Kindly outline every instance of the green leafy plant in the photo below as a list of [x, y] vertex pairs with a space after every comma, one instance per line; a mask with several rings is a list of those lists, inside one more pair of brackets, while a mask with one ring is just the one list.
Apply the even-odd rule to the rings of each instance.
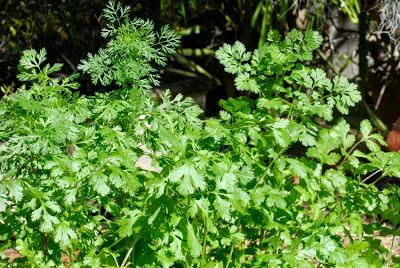
[[[78, 87], [74, 75], [60, 79], [52, 76], [62, 66], [45, 64], [46, 51], [25, 50], [20, 62], [20, 79], [32, 84], [27, 90], [21, 89], [0, 101], [0, 241], [0, 255], [5, 263], [9, 261], [4, 250], [15, 249], [20, 256], [9, 265], [36, 267], [208, 267], [278, 267], [350, 266], [380, 267], [393, 261], [386, 249], [370, 236], [382, 226], [377, 214], [391, 222], [396, 234], [398, 187], [392, 187], [381, 191], [369, 182], [378, 181], [385, 176], [399, 177], [399, 154], [381, 152], [382, 136], [373, 133], [369, 121], [361, 122], [361, 137], [357, 139], [343, 119], [332, 123], [335, 110], [344, 114], [361, 98], [355, 86], [342, 77], [328, 79], [322, 70], [308, 67], [303, 62], [312, 60], [312, 51], [320, 45], [321, 38], [317, 33], [293, 31], [283, 40], [276, 32], [271, 32], [263, 49], [247, 52], [242, 44], [224, 45], [216, 55], [228, 72], [236, 75], [237, 88], [255, 94], [255, 98], [243, 97], [221, 101], [222, 110], [219, 117], [200, 120], [201, 109], [180, 95], [172, 99], [168, 91], [157, 102], [146, 89], [159, 82], [154, 65], [164, 65], [167, 56], [178, 46], [179, 37], [164, 26], [157, 36], [150, 21], [128, 19], [128, 9], [111, 1], [104, 13], [109, 23], [103, 31], [103, 37], [111, 38], [106, 47], [82, 62], [80, 69], [91, 76], [93, 82], [114, 86], [118, 90], [89, 97], [72, 92]], [[321, 127], [322, 120], [331, 123], [332, 127]]]
[[83, 60], [81, 65], [78, 66], [79, 69], [90, 74], [94, 84], [99, 82], [103, 85], [108, 85], [114, 81], [121, 86], [131, 85], [142, 88], [151, 88], [152, 86], [159, 85], [157, 69], [152, 65], [162, 66], [166, 65], [167, 55], [174, 53], [180, 42], [180, 37], [176, 34], [167, 26], [162, 27], [159, 33], [155, 33], [153, 23], [149, 20], [137, 19], [129, 20], [128, 15], [130, 7], [122, 7], [120, 3], [116, 3], [111, 0], [104, 11], [104, 16], [107, 21], [106, 27], [102, 31], [102, 36], [112, 38], [107, 44], [105, 48], [100, 49], [96, 55], [89, 54], [87, 60]]

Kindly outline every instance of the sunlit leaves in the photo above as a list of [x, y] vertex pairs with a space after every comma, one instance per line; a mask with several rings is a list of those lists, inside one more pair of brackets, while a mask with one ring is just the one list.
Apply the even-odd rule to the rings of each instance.
[[66, 222], [61, 222], [58, 226], [55, 231], [55, 236], [54, 238], [55, 242], [60, 243], [61, 246], [64, 247], [70, 245], [71, 241], [77, 238], [76, 232], [68, 226]]
[[91, 182], [95, 191], [102, 196], [103, 196], [107, 195], [110, 191], [110, 189], [108, 185], [107, 184], [107, 176], [100, 172], [99, 172], [92, 174], [90, 181], [91, 179]]
[[349, 82], [345, 77], [341, 76], [336, 76], [333, 80], [333, 87], [328, 90], [332, 93], [332, 96], [328, 98], [328, 101], [334, 101], [337, 108], [342, 114], [348, 114], [349, 108], [353, 106], [361, 100], [361, 93], [357, 90], [357, 86], [354, 84]]
[[103, 37], [112, 38], [104, 48], [100, 48], [97, 54], [93, 54], [89, 53], [87, 60], [82, 60], [78, 68], [91, 76], [92, 82], [96, 84], [108, 85], [115, 81], [119, 85], [147, 89], [153, 86], [159, 85], [159, 76], [155, 66], [165, 66], [168, 55], [173, 54], [180, 44], [180, 37], [169, 26], [163, 26], [159, 32], [155, 32], [153, 21], [136, 18], [129, 21], [128, 17], [129, 7], [125, 7], [111, 0], [104, 11], [104, 16], [108, 22], [106, 26], [102, 31]]
[[307, 156], [319, 159], [323, 164], [333, 165], [337, 163], [340, 159], [341, 155], [334, 151], [335, 149], [339, 148], [340, 144], [340, 140], [335, 137], [336, 133], [332, 130], [325, 129], [321, 131], [319, 135], [320, 135], [315, 147], [309, 148], [307, 151]]
[[201, 253], [202, 247], [198, 239], [197, 238], [192, 225], [188, 221], [187, 228], [187, 235], [188, 243], [190, 251], [191, 256], [195, 257], [193, 258], [197, 258], [199, 257]]
[[192, 163], [188, 162], [178, 167], [173, 169], [168, 175], [167, 179], [173, 183], [177, 183], [178, 187], [177, 189], [180, 194], [185, 195], [193, 194], [197, 189], [201, 190], [205, 189], [206, 185], [205, 180], [202, 174], [196, 169]]
[[122, 237], [128, 237], [132, 235], [133, 231], [134, 225], [142, 215], [141, 211], [137, 209], [133, 210], [125, 210], [126, 216], [122, 217], [118, 222], [119, 227], [118, 232], [119, 236]]
[[363, 120], [360, 125], [360, 131], [362, 135], [362, 139], [365, 143], [369, 150], [373, 152], [377, 152], [380, 151], [380, 145], [386, 145], [386, 143], [381, 135], [377, 133], [371, 133], [372, 131], [372, 127], [371, 123], [367, 120]]
[[224, 44], [216, 53], [217, 58], [224, 66], [226, 72], [233, 74], [242, 73], [251, 69], [248, 63], [247, 63], [250, 59], [252, 54], [246, 51], [245, 45], [237, 40], [232, 46], [228, 44]]
[[129, 6], [122, 6], [120, 2], [116, 2], [114, 0], [110, 1], [109, 1], [105, 8], [104, 7], [103, 14], [104, 18], [106, 19], [108, 23], [104, 29], [102, 29], [102, 36], [105, 37], [112, 36], [117, 30], [119, 25], [124, 22], [124, 20], [128, 19], [130, 8]]
[[[322, 40], [317, 32], [293, 30], [284, 40], [276, 31], [270, 32], [265, 47], [248, 53], [243, 44], [224, 45], [216, 54], [228, 72], [236, 75], [235, 83], [239, 90], [248, 90], [253, 95], [219, 101], [223, 109], [216, 118], [201, 119], [202, 110], [180, 94], [173, 98], [168, 90], [156, 100], [144, 89], [158, 83], [158, 73], [153, 65], [165, 65], [167, 54], [174, 53], [180, 38], [165, 26], [156, 34], [152, 21], [139, 19], [129, 20], [127, 7], [111, 2], [103, 14], [108, 23], [102, 35], [110, 39], [106, 47], [82, 62], [81, 69], [90, 74], [94, 83], [122, 85], [122, 89], [89, 97], [70, 95], [68, 89], [74, 78], [68, 77], [61, 81], [48, 77], [61, 66], [44, 66], [45, 52], [26, 51], [21, 61], [22, 79], [34, 83], [30, 90], [22, 90], [0, 101], [0, 114], [3, 120], [0, 128], [0, 236], [6, 247], [15, 247], [24, 258], [19, 260], [23, 266], [53, 267], [66, 265], [60, 261], [60, 254], [68, 255], [74, 267], [98, 267], [130, 262], [134, 267], [299, 267], [360, 265], [364, 267], [381, 267], [386, 260], [381, 247], [369, 242], [366, 232], [379, 227], [379, 220], [370, 225], [364, 219], [376, 219], [378, 214], [396, 224], [398, 197], [394, 187], [380, 191], [371, 184], [386, 176], [399, 177], [400, 158], [398, 153], [385, 153], [380, 148], [385, 142], [368, 121], [362, 121], [359, 134], [344, 120], [333, 121], [334, 109], [346, 114], [361, 98], [354, 85], [341, 76], [330, 80], [322, 69], [307, 68], [303, 61], [309, 61]], [[343, 242], [343, 236], [352, 240], [347, 246]]]
[[287, 204], [285, 200], [285, 198], [288, 194], [288, 192], [283, 190], [280, 190], [272, 188], [273, 189], [268, 189], [267, 194], [266, 205], [269, 207], [285, 208]]

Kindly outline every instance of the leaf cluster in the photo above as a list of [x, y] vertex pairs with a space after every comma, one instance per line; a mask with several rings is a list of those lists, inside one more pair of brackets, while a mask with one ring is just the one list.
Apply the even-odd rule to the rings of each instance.
[[307, 118], [314, 115], [329, 121], [333, 119], [333, 112], [335, 107], [341, 114], [348, 114], [349, 108], [361, 100], [361, 95], [355, 84], [349, 83], [345, 77], [337, 76], [332, 80], [328, 79], [323, 69], [306, 67], [304, 63], [313, 59], [312, 52], [322, 44], [322, 38], [317, 32], [309, 30], [303, 33], [294, 29], [282, 41], [280, 35], [275, 31], [271, 31], [268, 35], [267, 41], [261, 49], [250, 52], [246, 51], [244, 45], [238, 41], [233, 46], [226, 44], [217, 51], [216, 56], [224, 66], [227, 72], [235, 75], [235, 84], [238, 90], [248, 91], [269, 99], [264, 102], [265, 107], [275, 110], [279, 109], [280, 113], [288, 114], [292, 118], [296, 116]]
[[162, 27], [159, 32], [154, 32], [154, 26], [152, 21], [137, 18], [130, 20], [128, 16], [129, 7], [124, 7], [119, 3], [115, 3], [115, 1], [110, 1], [104, 10], [103, 15], [107, 22], [106, 26], [102, 31], [102, 36], [111, 39], [107, 44], [105, 48], [101, 48], [96, 54], [89, 53], [87, 59], [82, 61], [78, 68], [84, 72], [89, 74], [94, 84], [109, 85], [113, 82], [120, 86], [133, 86], [138, 88], [147, 89], [159, 85], [158, 81], [159, 77], [157, 67], [166, 65], [167, 56], [175, 52], [175, 50], [180, 44], [180, 36], [171, 30], [168, 25]]

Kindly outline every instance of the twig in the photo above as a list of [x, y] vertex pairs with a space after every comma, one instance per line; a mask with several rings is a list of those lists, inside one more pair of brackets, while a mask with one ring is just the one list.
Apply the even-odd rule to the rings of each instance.
[[381, 88], [379, 95], [374, 108], [376, 110], [378, 110], [379, 107], [386, 89], [386, 85], [383, 85]]
[[74, 71], [78, 70], [77, 69], [75, 65], [62, 53], [61, 52], [61, 57], [65, 60], [69, 67]]
[[372, 177], [380, 172], [379, 168], [378, 170], [377, 170], [371, 174], [361, 181], [361, 183], [365, 183], [367, 181]]

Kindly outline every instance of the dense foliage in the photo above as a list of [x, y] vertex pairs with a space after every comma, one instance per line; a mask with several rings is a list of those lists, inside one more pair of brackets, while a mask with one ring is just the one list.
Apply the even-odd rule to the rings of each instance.
[[155, 100], [147, 89], [159, 82], [155, 66], [162, 65], [179, 44], [179, 37], [166, 26], [157, 34], [151, 21], [137, 19], [131, 21], [126, 15], [129, 10], [111, 1], [104, 12], [108, 22], [102, 36], [110, 39], [105, 48], [81, 62], [80, 69], [90, 75], [94, 83], [114, 86], [117, 90], [88, 97], [73, 93], [78, 87], [75, 74], [61, 79], [52, 77], [62, 66], [45, 64], [46, 51], [25, 50], [20, 62], [20, 80], [32, 84], [27, 90], [21, 89], [0, 101], [0, 234], [2, 262], [7, 263], [3, 249], [15, 248], [23, 257], [14, 260], [12, 265], [24, 267], [63, 267], [66, 261], [73, 267], [312, 267], [319, 265], [343, 267], [381, 267], [396, 262], [371, 234], [384, 229], [381, 218], [391, 223], [394, 231], [398, 222], [400, 190], [394, 187], [379, 191], [374, 184], [385, 176], [400, 177], [400, 154], [381, 152], [382, 136], [373, 133], [369, 121], [361, 122], [361, 135], [357, 138], [343, 119], [333, 121], [333, 113], [345, 114], [361, 99], [356, 86], [339, 76], [329, 80], [321, 69], [306, 67], [304, 62], [312, 60], [312, 53], [321, 43], [321, 35], [312, 31], [301, 32], [293, 30], [285, 39], [271, 31], [264, 46], [259, 51], [247, 52], [243, 44], [225, 45], [216, 54], [228, 73], [235, 74], [237, 88], [254, 94], [253, 98], [243, 97], [221, 101], [223, 109], [218, 118], [200, 120], [201, 110], [190, 101], [179, 95], [172, 99], [167, 91], [160, 100]]

